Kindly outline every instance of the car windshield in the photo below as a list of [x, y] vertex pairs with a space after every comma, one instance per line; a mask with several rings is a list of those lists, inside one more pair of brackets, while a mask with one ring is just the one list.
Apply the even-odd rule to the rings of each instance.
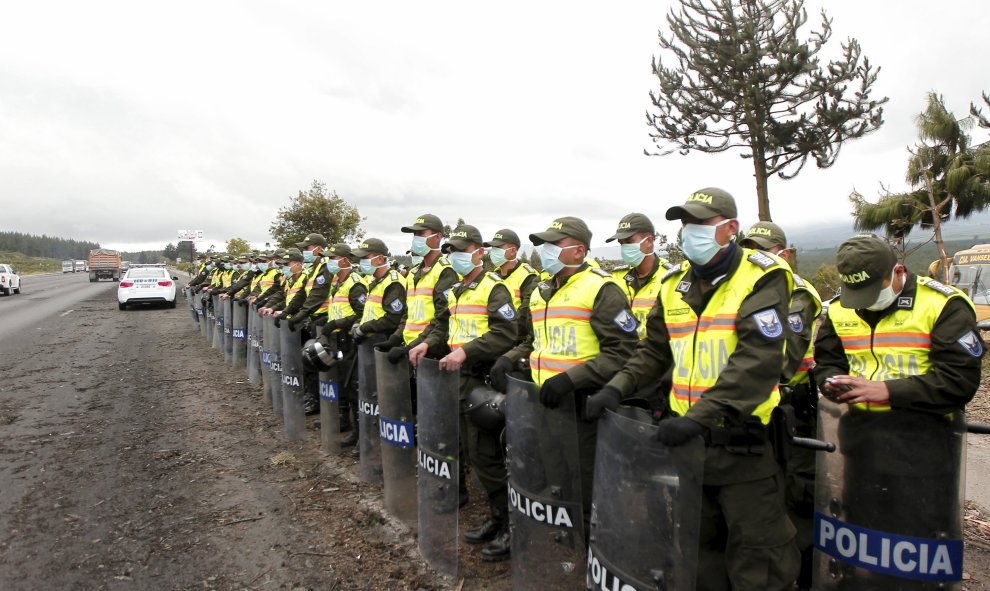
[[137, 269], [132, 269], [127, 272], [126, 278], [130, 279], [139, 278], [161, 278], [167, 276], [165, 270], [161, 268], [135, 268]]

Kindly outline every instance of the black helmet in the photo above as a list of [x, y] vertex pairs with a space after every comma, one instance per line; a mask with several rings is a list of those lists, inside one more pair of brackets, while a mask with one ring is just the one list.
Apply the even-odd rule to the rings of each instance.
[[495, 433], [501, 432], [505, 424], [504, 404], [506, 395], [496, 391], [488, 386], [480, 386], [471, 390], [468, 396], [468, 406], [466, 410], [466, 416], [475, 426], [482, 430]]
[[337, 361], [332, 352], [325, 347], [321, 342], [315, 339], [309, 339], [304, 345], [302, 351], [302, 358], [305, 363], [318, 371], [329, 371]]

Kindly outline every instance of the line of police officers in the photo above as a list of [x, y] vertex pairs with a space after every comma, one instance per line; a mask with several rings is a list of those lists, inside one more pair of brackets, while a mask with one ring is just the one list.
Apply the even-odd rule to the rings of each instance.
[[[962, 409], [979, 387], [982, 346], [971, 301], [958, 290], [909, 273], [886, 242], [874, 236], [854, 236], [837, 251], [843, 289], [818, 330], [822, 302], [816, 290], [793, 271], [794, 255], [780, 226], [765, 221], [751, 226], [741, 241], [734, 199], [724, 190], [705, 187], [665, 212], [668, 220], [681, 220], [680, 242], [686, 261], [674, 266], [655, 254], [656, 231], [648, 216], [634, 212], [622, 218], [609, 242], [618, 241], [626, 267], [608, 274], [588, 256], [592, 234], [581, 218], [561, 217], [528, 238], [539, 250], [543, 274], [518, 259], [522, 242], [514, 231], [502, 228], [487, 242], [475, 226], [459, 225], [444, 243], [442, 220], [428, 213], [401, 230], [411, 234], [412, 267], [405, 276], [393, 267], [385, 242], [371, 237], [353, 249], [312, 234], [293, 248], [241, 258], [214, 257], [204, 260], [190, 287], [255, 304], [259, 313], [300, 328], [300, 344], [321, 328], [320, 342], [348, 362], [356, 355], [355, 343], [376, 334], [391, 363], [438, 359], [441, 370], [460, 374], [462, 453], [488, 496], [489, 518], [463, 536], [489, 560], [508, 559], [511, 549], [505, 442], [489, 423], [471, 421], [471, 409], [488, 402], [469, 399], [483, 385], [505, 393], [510, 376], [534, 382], [541, 403], [550, 413], [568, 398], [580, 417], [576, 422], [586, 531], [590, 513], [598, 418], [630, 401], [648, 405], [656, 420], [655, 445], [675, 448], [700, 437], [705, 443], [697, 589], [779, 589], [810, 588], [816, 452], [793, 447], [783, 452], [770, 427], [778, 406], [791, 436], [815, 437], [819, 395], [881, 423], [907, 415], [916, 430]], [[356, 376], [341, 385], [341, 431], [352, 430], [343, 445], [357, 442], [357, 385]], [[315, 411], [315, 388], [309, 388], [308, 412]], [[862, 442], [849, 435], [842, 453]], [[958, 490], [958, 481], [928, 483]], [[496, 272], [482, 269], [486, 254]], [[468, 501], [462, 479], [461, 506]]]

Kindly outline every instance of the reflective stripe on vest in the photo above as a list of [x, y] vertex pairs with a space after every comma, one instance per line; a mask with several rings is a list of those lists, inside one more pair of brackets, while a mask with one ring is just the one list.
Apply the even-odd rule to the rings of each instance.
[[[933, 365], [929, 356], [931, 345], [931, 330], [950, 298], [963, 297], [972, 308], [972, 302], [961, 292], [948, 296], [926, 286], [930, 278], [917, 277], [918, 288], [913, 301], [913, 309], [898, 309], [880, 319], [874, 330], [854, 310], [843, 307], [837, 298], [830, 304], [828, 314], [837, 335], [840, 339], [849, 365], [849, 375], [876, 381], [895, 380], [928, 373]], [[890, 411], [889, 403], [855, 403], [856, 408], [873, 411]]]
[[260, 276], [260, 283], [261, 293], [263, 293], [275, 285], [281, 270], [277, 268], [270, 268], [265, 273]]
[[530, 355], [530, 364], [533, 380], [539, 386], [552, 377], [595, 358], [600, 350], [599, 342], [590, 323], [594, 301], [604, 285], [613, 280], [609, 277], [603, 277], [588, 267], [570, 277], [568, 281], [552, 295], [549, 302], [545, 301], [539, 287], [533, 290], [530, 302], [534, 336], [533, 351]]
[[289, 281], [293, 281], [285, 292], [285, 304], [288, 305], [299, 291], [305, 287], [306, 276], [304, 273], [300, 273], [295, 279], [288, 278]]
[[[727, 364], [738, 343], [735, 320], [742, 303], [752, 292], [757, 281], [769, 272], [786, 269], [790, 289], [792, 283], [791, 274], [786, 263], [773, 255], [762, 253], [775, 259], [776, 264], [765, 269], [748, 259], [753, 250], [744, 248], [739, 266], [732, 276], [720, 282], [699, 318], [676, 289], [691, 267], [684, 261], [678, 274], [665, 276], [660, 292], [663, 304], [664, 319], [670, 338], [670, 344], [674, 359], [672, 388], [669, 398], [670, 409], [682, 416], [717, 383], [722, 370]], [[774, 385], [767, 398], [751, 413], [767, 425], [772, 411], [780, 401], [778, 385]]]
[[227, 288], [231, 287], [233, 281], [232, 280], [234, 272], [233, 270], [225, 270], [221, 275], [221, 285], [223, 288]]
[[[791, 387], [810, 382], [810, 377], [809, 372], [814, 366], [814, 343], [818, 329], [818, 324], [817, 319], [822, 309], [822, 301], [820, 296], [814, 286], [800, 278], [797, 274], [794, 274], [794, 291], [792, 295], [792, 301], [799, 292], [803, 291], [809, 293], [816, 304], [816, 312], [814, 316], [815, 320], [810, 328], [811, 332], [811, 338], [806, 352], [794, 374], [787, 384]], [[786, 342], [785, 344], [785, 356], [786, 354]]]
[[407, 315], [403, 331], [404, 342], [408, 344], [417, 338], [426, 328], [435, 316], [435, 308], [433, 298], [434, 290], [442, 271], [451, 266], [444, 256], [440, 256], [423, 276], [417, 282], [415, 278], [418, 268], [413, 268], [405, 279]]
[[350, 303], [350, 291], [356, 285], [364, 283], [351, 271], [343, 280], [332, 285], [332, 294], [327, 312], [330, 320], [338, 320], [349, 317], [354, 315], [355, 313]]
[[488, 304], [492, 290], [503, 281], [492, 277], [489, 273], [482, 273], [481, 278], [474, 289], [464, 289], [459, 296], [454, 293], [454, 289], [448, 289], [445, 293], [450, 311], [448, 343], [451, 349], [455, 349], [487, 333], [489, 329]]
[[537, 275], [536, 270], [526, 262], [520, 262], [510, 273], [508, 277], [503, 278], [503, 282], [509, 290], [512, 297], [514, 309], [518, 310], [521, 305], [521, 285], [531, 276]]
[[[305, 289], [307, 296], [312, 289], [317, 277], [326, 265], [322, 260], [314, 267], [306, 282]], [[329, 297], [311, 314], [314, 315], [326, 314], [329, 304]]]
[[395, 271], [390, 271], [381, 280], [370, 289], [366, 301], [362, 317], [360, 321], [362, 323], [381, 318], [384, 314], [382, 305], [383, 295], [387, 287], [393, 283], [401, 280], [401, 276]]

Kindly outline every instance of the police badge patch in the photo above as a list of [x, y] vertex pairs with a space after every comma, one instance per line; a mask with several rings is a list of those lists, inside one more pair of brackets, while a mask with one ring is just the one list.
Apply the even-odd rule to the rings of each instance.
[[398, 299], [394, 299], [389, 305], [389, 307], [393, 312], [398, 313], [403, 310], [403, 302]]
[[984, 350], [982, 341], [979, 336], [973, 331], [969, 331], [957, 341], [971, 356], [978, 358], [982, 356]]
[[315, 280], [316, 285], [323, 285], [326, 283], [326, 279], [324, 275], [320, 274], [322, 275], [317, 276], [316, 281]]
[[775, 338], [781, 336], [783, 331], [783, 327], [780, 321], [776, 310], [771, 308], [756, 312], [753, 316], [758, 327], [762, 335], [768, 338]]
[[626, 310], [622, 310], [614, 319], [614, 321], [623, 331], [631, 333], [635, 331], [637, 327], [637, 320]]
[[500, 315], [507, 320], [511, 320], [515, 318], [515, 314], [514, 310], [510, 304], [506, 303], [497, 310]]
[[364, 304], [366, 300], [366, 294], [361, 294], [358, 298], [358, 302]]
[[788, 315], [788, 322], [791, 330], [795, 333], [801, 333], [804, 327], [803, 320], [800, 314], [796, 313]]

